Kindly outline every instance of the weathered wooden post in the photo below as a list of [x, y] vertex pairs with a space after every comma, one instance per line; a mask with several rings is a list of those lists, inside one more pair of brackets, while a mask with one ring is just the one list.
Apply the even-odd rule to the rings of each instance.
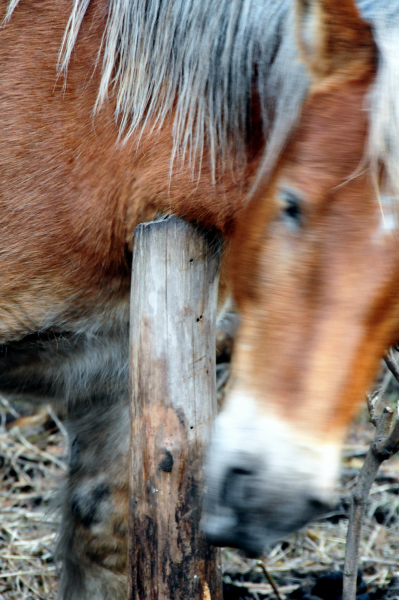
[[192, 226], [174, 218], [141, 225], [136, 229], [134, 242], [131, 311], [131, 448], [130, 487], [131, 491], [129, 600], [221, 600], [220, 554], [217, 550], [209, 546], [199, 528], [203, 482], [202, 468], [205, 445], [216, 410], [215, 369], [215, 328], [220, 250], [220, 241], [200, 233]]

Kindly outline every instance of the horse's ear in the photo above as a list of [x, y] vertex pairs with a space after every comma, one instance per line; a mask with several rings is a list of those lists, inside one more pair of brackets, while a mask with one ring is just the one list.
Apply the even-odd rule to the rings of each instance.
[[312, 74], [316, 79], [327, 77], [339, 72], [346, 73], [363, 64], [368, 64], [375, 59], [376, 49], [370, 24], [363, 20], [357, 8], [354, 0], [296, 0], [297, 18], [297, 29], [300, 47], [306, 62]]

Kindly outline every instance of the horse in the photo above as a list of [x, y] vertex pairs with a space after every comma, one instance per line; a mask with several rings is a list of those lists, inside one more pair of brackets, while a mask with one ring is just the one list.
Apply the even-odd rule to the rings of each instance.
[[212, 543], [237, 546], [254, 555], [325, 511], [333, 501], [343, 435], [375, 375], [383, 353], [399, 336], [399, 263], [397, 219], [399, 129], [398, 0], [232, 0], [39, 0], [3, 0], [0, 36], [0, 285], [0, 393], [49, 399], [68, 411], [69, 473], [57, 497], [62, 517], [57, 550], [63, 567], [58, 593], [63, 600], [118, 599], [126, 595], [129, 293], [134, 227], [168, 213], [220, 232], [224, 240], [219, 302], [221, 309], [231, 295], [240, 315], [230, 389], [209, 446], [203, 527]]

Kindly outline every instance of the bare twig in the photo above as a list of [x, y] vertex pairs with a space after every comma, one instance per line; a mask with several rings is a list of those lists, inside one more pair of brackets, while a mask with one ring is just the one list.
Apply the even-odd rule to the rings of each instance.
[[[369, 495], [370, 489], [376, 477], [380, 465], [399, 450], [399, 420], [396, 414], [396, 420], [392, 426], [394, 414], [390, 408], [385, 407], [381, 415], [377, 416], [375, 412], [375, 404], [381, 393], [381, 388], [367, 400], [370, 416], [370, 420], [376, 427], [376, 432], [367, 454], [356, 485], [353, 492], [349, 518], [345, 556], [343, 586], [343, 600], [355, 600], [356, 596], [357, 569], [358, 565], [361, 530], [364, 514], [364, 509]], [[387, 354], [385, 361], [390, 370], [399, 382], [399, 368], [393, 355], [393, 351], [391, 349]]]
[[282, 600], [278, 589], [272, 577], [271, 577], [262, 561], [258, 560], [256, 564], [261, 568], [267, 580], [271, 586], [278, 600]]
[[380, 403], [386, 391], [391, 379], [393, 375], [392, 371], [388, 368], [383, 378], [381, 385], [376, 388], [372, 394], [367, 394], [367, 403], [370, 419], [369, 417], [369, 421], [375, 426], [377, 426], [378, 418], [377, 410]]
[[14, 418], [18, 418], [21, 416], [11, 405], [7, 399], [2, 396], [0, 396], [0, 404], [2, 404]]
[[64, 437], [68, 440], [68, 435], [67, 431], [65, 427], [55, 413], [53, 409], [49, 403], [46, 407], [46, 409], [48, 413]]
[[376, 427], [378, 422], [378, 417], [375, 409], [376, 405], [380, 398], [382, 394], [382, 387], [380, 386], [371, 394], [367, 394], [366, 399], [367, 397], [367, 403], [369, 415], [369, 421]]
[[384, 359], [385, 362], [388, 368], [394, 376], [399, 383], [399, 367], [396, 361], [396, 360], [393, 349], [391, 349], [393, 348], [389, 349]]

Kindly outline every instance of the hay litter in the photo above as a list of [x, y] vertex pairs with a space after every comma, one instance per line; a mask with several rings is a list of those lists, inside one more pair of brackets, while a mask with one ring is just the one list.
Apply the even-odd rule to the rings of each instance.
[[[0, 397], [0, 599], [5, 600], [55, 600], [57, 588], [57, 566], [54, 562], [53, 553], [58, 520], [49, 510], [52, 493], [66, 469], [64, 459], [66, 444], [66, 433], [61, 421], [50, 407], [42, 407], [31, 415], [20, 417], [17, 405], [13, 407], [4, 399]], [[352, 429], [343, 452], [341, 500], [336, 510], [325, 518], [314, 522], [288, 539], [277, 544], [262, 560], [277, 584], [282, 598], [286, 598], [311, 574], [339, 569], [343, 567], [349, 500], [351, 490], [373, 434], [373, 427], [367, 423], [367, 418], [363, 417]], [[396, 455], [384, 464], [372, 489], [363, 529], [360, 566], [363, 571], [363, 576], [371, 591], [387, 586], [391, 579], [399, 576], [399, 459]], [[256, 561], [243, 558], [239, 552], [225, 548], [222, 552], [223, 560], [224, 582], [249, 591], [251, 600], [274, 598], [271, 586], [265, 582], [262, 572]], [[227, 378], [224, 373], [230, 366], [222, 361], [218, 371], [219, 391], [221, 399]], [[393, 402], [398, 396], [398, 387], [391, 382], [392, 388], [387, 394]]]
[[[57, 528], [57, 519], [48, 511], [52, 493], [60, 477], [65, 470], [63, 455], [65, 448], [65, 430], [61, 431], [51, 408], [43, 408], [37, 413], [27, 417], [20, 418], [19, 413], [9, 405], [3, 398], [0, 404], [0, 597], [4, 600], [55, 600], [57, 587], [57, 569], [53, 557], [54, 542]], [[15, 422], [9, 423], [10, 417], [16, 418]]]

